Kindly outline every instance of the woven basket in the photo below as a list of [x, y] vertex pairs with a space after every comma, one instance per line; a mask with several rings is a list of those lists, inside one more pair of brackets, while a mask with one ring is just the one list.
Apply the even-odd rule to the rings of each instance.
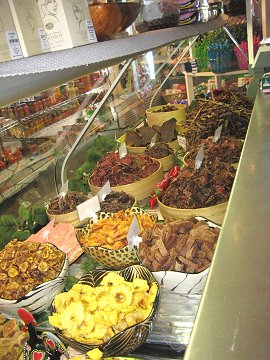
[[167, 206], [163, 204], [158, 200], [158, 206], [161, 214], [164, 219], [172, 219], [174, 220], [179, 219], [183, 219], [188, 218], [192, 216], [201, 216], [207, 219], [212, 221], [217, 224], [222, 224], [225, 213], [227, 208], [228, 202], [226, 202], [213, 206], [203, 208], [191, 209], [180, 209]]
[[[111, 186], [111, 190], [114, 191], [123, 191], [139, 200], [141, 200], [145, 198], [152, 192], [155, 187], [155, 185], [163, 179], [163, 168], [160, 161], [159, 161], [155, 159], [159, 164], [160, 165], [158, 169], [152, 174], [147, 177], [130, 184], [124, 185], [115, 186]], [[90, 178], [87, 180], [92, 194], [95, 195], [98, 193], [101, 188], [92, 184], [91, 185]]]

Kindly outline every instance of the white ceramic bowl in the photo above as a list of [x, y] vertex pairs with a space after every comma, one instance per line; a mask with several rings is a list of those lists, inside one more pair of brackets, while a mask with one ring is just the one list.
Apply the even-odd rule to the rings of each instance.
[[47, 309], [51, 306], [52, 302], [57, 294], [63, 291], [68, 273], [69, 267], [68, 259], [66, 254], [62, 270], [58, 277], [52, 280], [43, 283], [37, 286], [32, 290], [21, 298], [16, 300], [8, 300], [0, 298], [0, 313], [17, 318], [18, 318], [17, 312], [20, 307], [24, 308], [33, 314], [37, 314]]

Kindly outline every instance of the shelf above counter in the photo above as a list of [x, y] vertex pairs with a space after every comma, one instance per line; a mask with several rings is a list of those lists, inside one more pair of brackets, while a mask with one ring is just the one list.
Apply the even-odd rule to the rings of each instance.
[[48, 53], [27, 58], [6, 62], [0, 64], [0, 87], [5, 91], [1, 91], [0, 100], [0, 107], [4, 106], [39, 92], [50, 88], [95, 71], [114, 65], [130, 58], [136, 57], [148, 51], [153, 50], [177, 41], [213, 30], [225, 24], [225, 20], [221, 15], [218, 18], [209, 22], [158, 30], [117, 39], [83, 46], [56, 52]]

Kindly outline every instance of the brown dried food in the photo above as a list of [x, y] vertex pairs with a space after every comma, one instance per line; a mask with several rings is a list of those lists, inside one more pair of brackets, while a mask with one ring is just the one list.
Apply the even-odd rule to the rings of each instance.
[[175, 111], [179, 109], [177, 107], [173, 105], [167, 104], [156, 110], [152, 111], [153, 113], [168, 112]]
[[127, 146], [143, 147], [149, 145], [154, 136], [156, 136], [156, 142], [162, 141], [163, 142], [170, 142], [177, 139], [177, 133], [175, 128], [176, 122], [174, 118], [163, 123], [162, 126], [153, 125], [153, 127], [147, 126], [143, 126], [138, 128], [133, 131], [127, 131], [125, 141]]
[[142, 241], [139, 246], [139, 255], [142, 265], [146, 266], [152, 271], [162, 271], [170, 270], [191, 273], [197, 273], [202, 271], [209, 267], [211, 262], [220, 231], [219, 228], [212, 228], [203, 220], [198, 221], [194, 216], [193, 218], [182, 220], [178, 220], [161, 224], [157, 224], [152, 228], [146, 230], [142, 235]]
[[15, 300], [19, 299], [35, 288], [37, 286], [47, 281], [55, 279], [61, 272], [64, 263], [65, 255], [57, 248], [51, 244], [47, 243], [21, 242], [13, 240], [0, 252], [0, 297], [7, 300]]
[[84, 194], [79, 192], [73, 191], [69, 191], [71, 192], [67, 192], [64, 196], [58, 196], [52, 200], [50, 202], [48, 208], [48, 213], [53, 215], [57, 215], [64, 214], [74, 211], [75, 211], [77, 206], [82, 203], [88, 199], [87, 195]]
[[164, 143], [157, 143], [152, 146], [153, 147], [148, 147], [144, 152], [144, 154], [149, 156], [153, 158], [160, 159], [168, 156], [173, 154], [174, 153], [173, 150], [168, 144]]
[[189, 150], [199, 145], [202, 139], [205, 139], [213, 135], [218, 127], [222, 125], [222, 136], [231, 136], [240, 139], [244, 139], [247, 131], [251, 114], [251, 110], [241, 107], [234, 106], [233, 104], [228, 104], [211, 100], [199, 99], [201, 100], [196, 100], [196, 105], [188, 110], [185, 126], [188, 129], [185, 135], [187, 142], [187, 149]]
[[221, 137], [217, 142], [213, 143], [213, 137], [211, 136], [206, 139], [202, 140], [199, 145], [191, 150], [185, 157], [185, 162], [190, 164], [192, 167], [195, 162], [195, 159], [202, 145], [204, 145], [204, 161], [209, 162], [213, 162], [217, 159], [222, 162], [231, 164], [238, 163], [241, 153], [243, 145], [243, 141], [241, 140], [230, 137]]
[[203, 163], [199, 169], [195, 171], [194, 167], [186, 166], [182, 169], [177, 177], [173, 180], [165, 191], [160, 197], [160, 201], [165, 205], [175, 208], [184, 209], [194, 209], [212, 206], [225, 202], [228, 200], [233, 183], [236, 170], [232, 167], [217, 160], [215, 162], [207, 163]]
[[125, 185], [130, 184], [147, 177], [157, 171], [160, 166], [160, 163], [146, 155], [142, 154], [128, 154], [124, 157], [120, 158], [118, 153], [107, 153], [103, 158], [99, 160], [93, 173], [90, 178], [91, 185], [102, 187], [109, 179], [111, 186]]
[[104, 200], [100, 203], [101, 211], [106, 212], [117, 212], [121, 210], [125, 210], [130, 208], [134, 205], [135, 201], [134, 197], [133, 197], [129, 195], [124, 192], [112, 192], [107, 195], [106, 196]]
[[[20, 331], [18, 323], [16, 319], [7, 320], [0, 330], [0, 360], [14, 360], [18, 359], [28, 338], [28, 333]], [[4, 318], [2, 314], [0, 314], [0, 318]]]
[[176, 124], [176, 120], [177, 119], [173, 118], [167, 121], [162, 124], [160, 133], [161, 135], [161, 141], [164, 142], [168, 142], [172, 141], [173, 138], [175, 138], [175, 134], [176, 130], [175, 129]]

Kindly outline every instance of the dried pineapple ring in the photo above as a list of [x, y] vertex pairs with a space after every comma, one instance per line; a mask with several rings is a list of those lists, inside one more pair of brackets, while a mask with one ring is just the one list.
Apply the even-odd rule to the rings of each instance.
[[110, 305], [114, 308], [119, 309], [126, 307], [130, 305], [131, 305], [133, 297], [132, 289], [128, 286], [124, 284], [120, 284], [110, 289], [110, 294], [113, 300]]
[[149, 290], [149, 286], [146, 280], [138, 278], [135, 278], [133, 281], [133, 286], [136, 291], [145, 291], [145, 292]]
[[9, 269], [8, 272], [9, 277], [14, 278], [12, 277], [16, 277], [19, 273], [17, 269], [13, 267]]
[[100, 285], [105, 286], [114, 286], [119, 285], [125, 283], [125, 281], [123, 277], [116, 273], [112, 272], [110, 272], [103, 278]]

